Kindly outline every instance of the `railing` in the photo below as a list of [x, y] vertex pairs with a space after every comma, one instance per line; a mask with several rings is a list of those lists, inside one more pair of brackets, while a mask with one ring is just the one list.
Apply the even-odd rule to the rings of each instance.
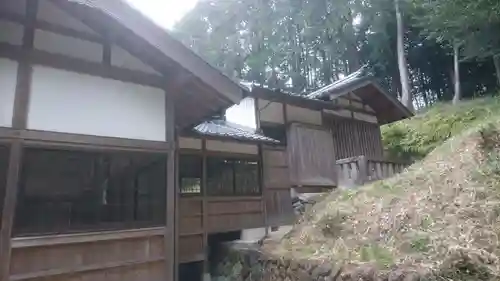
[[359, 186], [372, 181], [381, 180], [392, 176], [403, 171], [410, 163], [390, 161], [388, 160], [372, 159], [365, 156], [360, 156], [343, 159], [337, 161], [338, 175], [338, 186], [344, 188], [348, 188], [356, 186]]

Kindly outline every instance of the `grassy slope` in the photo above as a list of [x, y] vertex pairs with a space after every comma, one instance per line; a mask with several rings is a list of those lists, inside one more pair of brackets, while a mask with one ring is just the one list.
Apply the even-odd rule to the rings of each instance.
[[[422, 161], [412, 166], [409, 171], [396, 177], [354, 190], [333, 192], [327, 199], [316, 205], [278, 246], [270, 249], [275, 255], [292, 257], [298, 259], [319, 259], [343, 268], [346, 272], [352, 269], [363, 274], [378, 275], [385, 279], [388, 274], [416, 274], [426, 276], [426, 280], [500, 280], [500, 121], [494, 119], [493, 100], [482, 100], [462, 105], [460, 109], [451, 109], [446, 105], [442, 105], [413, 120], [406, 122], [409, 126], [429, 131], [425, 126], [417, 124], [421, 120], [427, 122], [429, 114], [442, 116], [442, 110], [449, 112], [465, 112], [467, 117], [473, 111], [484, 117], [466, 118], [476, 124], [464, 132], [464, 126], [455, 125], [451, 132], [460, 132], [433, 151]], [[427, 143], [426, 151], [437, 145], [440, 137], [425, 138], [437, 144]], [[439, 122], [433, 121], [429, 123], [439, 126]], [[358, 280], [353, 277], [344, 280]], [[447, 120], [462, 118], [457, 116]]]
[[384, 145], [390, 157], [398, 159], [421, 159], [447, 139], [485, 120], [500, 116], [500, 98], [487, 98], [464, 102], [456, 106], [446, 103], [441, 103], [422, 113], [413, 118], [382, 127], [382, 133], [384, 141]]

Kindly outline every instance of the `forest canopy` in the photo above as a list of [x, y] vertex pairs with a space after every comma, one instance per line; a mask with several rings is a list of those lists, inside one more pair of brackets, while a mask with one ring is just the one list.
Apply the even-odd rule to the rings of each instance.
[[403, 25], [404, 47], [413, 102], [418, 108], [443, 100], [452, 100], [454, 93], [454, 48], [458, 51], [462, 97], [467, 98], [493, 93], [498, 84], [500, 69], [499, 57], [500, 51], [500, 2], [493, 0], [200, 0], [196, 7], [174, 27], [175, 36], [209, 62], [220, 69], [228, 76], [300, 94], [313, 90], [337, 80], [367, 64], [391, 93], [400, 97], [402, 92], [400, 73], [398, 68], [397, 27], [395, 3], [399, 4]]

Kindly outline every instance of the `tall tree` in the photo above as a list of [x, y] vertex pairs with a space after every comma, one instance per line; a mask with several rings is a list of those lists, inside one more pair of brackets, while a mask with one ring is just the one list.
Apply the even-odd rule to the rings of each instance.
[[398, 63], [402, 93], [402, 102], [405, 106], [411, 110], [413, 110], [413, 100], [410, 85], [409, 73], [408, 68], [405, 51], [404, 44], [404, 27], [403, 20], [400, 7], [400, 0], [394, 0], [396, 16], [397, 24], [397, 43]]

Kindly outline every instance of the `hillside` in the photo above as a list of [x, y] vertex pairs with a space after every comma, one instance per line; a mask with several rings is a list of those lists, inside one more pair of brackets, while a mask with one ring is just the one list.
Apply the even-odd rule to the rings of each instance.
[[413, 118], [381, 127], [385, 147], [389, 157], [397, 159], [420, 160], [450, 137], [458, 134], [468, 128], [485, 121], [500, 115], [500, 98], [484, 98], [471, 101], [465, 101], [456, 106], [446, 103], [439, 103], [424, 112], [419, 113]]
[[[410, 141], [410, 136], [421, 136], [418, 140], [410, 142], [411, 147], [420, 143], [424, 147], [411, 152], [420, 156], [437, 147], [420, 162], [414, 165], [406, 172], [396, 177], [354, 190], [333, 192], [327, 199], [317, 205], [297, 224], [292, 232], [277, 245], [268, 245], [267, 250], [274, 256], [294, 260], [312, 260], [319, 261], [337, 269], [341, 280], [398, 280], [417, 280], [422, 277], [428, 280], [500, 280], [500, 274], [500, 175], [500, 120], [492, 118], [497, 114], [493, 108], [499, 108], [497, 100], [489, 99], [465, 103], [455, 109], [447, 105], [441, 105], [414, 119], [392, 126], [406, 129], [407, 135], [403, 134], [403, 140]], [[442, 144], [447, 134], [456, 135]], [[436, 126], [434, 131], [426, 126]], [[445, 127], [450, 121], [451, 129]], [[426, 131], [431, 136], [423, 136]]]

